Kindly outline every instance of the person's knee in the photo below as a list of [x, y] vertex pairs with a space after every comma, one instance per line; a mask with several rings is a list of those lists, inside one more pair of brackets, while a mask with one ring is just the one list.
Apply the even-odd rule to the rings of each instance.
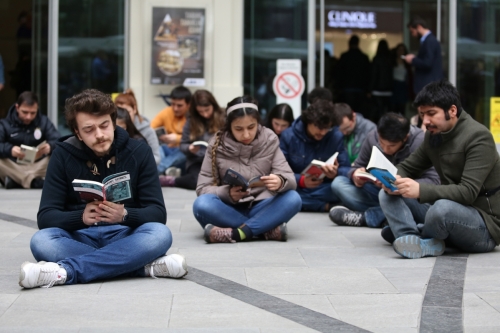
[[213, 200], [218, 200], [218, 199], [215, 195], [209, 194], [203, 194], [196, 199], [193, 204], [193, 212], [195, 216], [196, 217], [200, 215], [204, 215], [211, 211], [213, 211], [214, 206], [213, 205]]
[[34, 257], [38, 261], [48, 258], [55, 249], [54, 239], [59, 237], [61, 233], [59, 228], [48, 228], [37, 231], [32, 237], [30, 243], [30, 248]]
[[391, 195], [387, 194], [384, 190], [380, 190], [378, 194], [379, 202], [381, 207], [384, 208], [384, 206], [388, 204], [392, 198], [391, 199]]
[[301, 209], [302, 205], [302, 200], [299, 194], [295, 191], [291, 190], [286, 192], [287, 198], [287, 203], [289, 208], [296, 211], [297, 214]]
[[146, 223], [138, 227], [138, 231], [144, 232], [149, 235], [148, 240], [142, 244], [149, 247], [151, 251], [162, 253], [166, 253], [171, 246], [172, 242], [172, 235], [170, 229], [165, 225], [161, 223], [152, 222]]
[[451, 201], [443, 199], [436, 201], [429, 209], [426, 214], [425, 220], [425, 224], [426, 230], [432, 230], [436, 228], [442, 229], [446, 229], [446, 217], [455, 212], [451, 204], [450, 206]]
[[341, 196], [347, 186], [352, 186], [355, 184], [352, 184], [350, 180], [346, 177], [342, 176], [337, 176], [332, 182], [330, 186], [333, 193], [338, 196]]

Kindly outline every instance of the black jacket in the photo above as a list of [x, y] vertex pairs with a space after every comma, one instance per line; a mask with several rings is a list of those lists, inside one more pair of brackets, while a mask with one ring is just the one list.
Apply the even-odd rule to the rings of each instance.
[[[137, 227], [147, 222], [153, 222], [166, 223], [166, 211], [155, 162], [151, 149], [143, 142], [129, 139], [127, 132], [118, 126], [115, 131], [115, 137], [109, 156], [98, 157], [82, 142], [72, 135], [61, 138], [57, 144], [57, 148], [52, 155], [48, 167], [37, 217], [39, 229], [58, 227], [68, 231], [72, 231], [88, 227], [82, 221], [83, 211], [86, 205], [73, 190], [72, 183], [73, 179], [83, 179], [101, 182], [107, 176], [119, 172], [126, 171], [130, 172], [132, 198], [128, 199], [123, 202], [128, 212], [128, 219], [123, 225]], [[94, 175], [87, 164], [88, 161], [96, 164], [99, 175]], [[116, 164], [107, 164], [113, 155], [116, 159]]]
[[[42, 115], [39, 110], [34, 120], [28, 125], [23, 124], [18, 117], [18, 115], [14, 105], [9, 110], [6, 118], [0, 120], [0, 158], [10, 158], [15, 161], [16, 159], [12, 157], [11, 151], [14, 146], [19, 146], [22, 144], [29, 146], [36, 147], [45, 140], [50, 146], [52, 153], [54, 150], [56, 142], [60, 138], [60, 134], [51, 121], [44, 115]], [[39, 133], [42, 135], [38, 138], [34, 137]]]
[[357, 48], [352, 48], [342, 54], [337, 65], [337, 80], [339, 87], [342, 91], [349, 90], [355, 90], [361, 92], [367, 92], [370, 79], [370, 63], [367, 55]]
[[441, 47], [439, 42], [431, 32], [420, 46], [417, 56], [413, 59], [412, 64], [415, 68], [414, 75], [414, 91], [416, 95], [426, 85], [431, 82], [441, 80], [443, 77], [443, 73], [441, 51]]

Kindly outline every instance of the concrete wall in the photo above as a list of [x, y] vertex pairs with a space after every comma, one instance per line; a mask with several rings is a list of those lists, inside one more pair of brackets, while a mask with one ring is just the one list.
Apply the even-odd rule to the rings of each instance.
[[129, 79], [129, 85], [135, 92], [140, 113], [151, 119], [157, 113], [165, 107], [165, 103], [161, 98], [157, 97], [158, 93], [170, 93], [174, 86], [150, 84], [151, 68], [152, 32], [152, 7], [184, 7], [205, 8], [206, 12], [205, 35], [205, 72], [206, 86], [193, 88], [192, 91], [202, 88], [212, 92], [221, 106], [225, 106], [233, 98], [242, 95], [243, 91], [243, 0], [130, 0]]

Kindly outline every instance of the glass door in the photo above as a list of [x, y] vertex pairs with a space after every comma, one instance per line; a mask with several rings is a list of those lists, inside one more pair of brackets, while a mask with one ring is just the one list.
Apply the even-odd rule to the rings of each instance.
[[43, 114], [47, 114], [47, 86], [48, 78], [48, 16], [49, 0], [37, 0], [32, 3], [33, 22], [31, 50], [32, 57], [31, 58], [31, 90], [35, 92], [38, 96], [40, 109]]

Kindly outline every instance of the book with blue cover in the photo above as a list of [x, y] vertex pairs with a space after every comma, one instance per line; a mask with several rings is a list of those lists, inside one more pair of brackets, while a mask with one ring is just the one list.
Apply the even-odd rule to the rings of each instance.
[[370, 160], [366, 168], [367, 171], [375, 177], [385, 186], [392, 191], [396, 191], [398, 190], [394, 183], [396, 179], [397, 169], [384, 155], [376, 146], [373, 146], [371, 155]]

